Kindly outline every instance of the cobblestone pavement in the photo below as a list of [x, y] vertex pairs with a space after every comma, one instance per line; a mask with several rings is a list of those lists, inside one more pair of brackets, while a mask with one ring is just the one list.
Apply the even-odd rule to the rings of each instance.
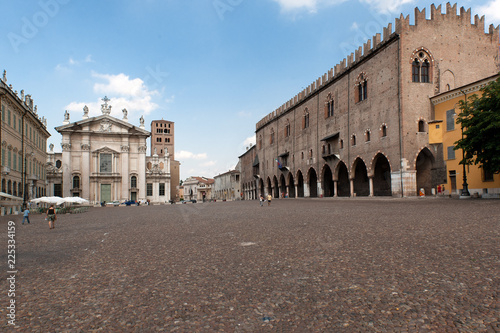
[[[31, 225], [20, 225], [22, 217], [16, 216], [17, 267], [16, 286], [16, 328], [6, 326], [8, 284], [4, 278], [0, 284], [2, 298], [0, 331], [39, 332], [412, 332], [500, 332], [500, 200], [411, 199], [298, 199], [273, 200], [272, 205], [261, 207], [254, 201], [136, 207], [92, 208], [88, 213], [60, 215], [52, 231], [41, 215], [31, 215]], [[7, 216], [0, 219], [3, 269], [7, 272]]]

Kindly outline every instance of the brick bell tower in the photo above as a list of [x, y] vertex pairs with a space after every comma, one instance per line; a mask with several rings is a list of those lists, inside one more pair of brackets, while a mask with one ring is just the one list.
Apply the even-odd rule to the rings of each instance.
[[169, 121], [163, 120], [155, 120], [151, 122], [151, 154], [154, 154], [155, 148], [159, 157], [164, 157], [167, 150], [168, 152], [170, 161], [171, 187], [171, 198], [174, 200], [179, 200], [179, 195], [178, 188], [180, 180], [180, 162], [175, 160], [175, 129], [174, 122]]

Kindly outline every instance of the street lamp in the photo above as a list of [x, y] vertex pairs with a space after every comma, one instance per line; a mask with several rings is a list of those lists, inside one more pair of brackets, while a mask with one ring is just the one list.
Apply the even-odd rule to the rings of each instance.
[[[462, 186], [463, 186], [460, 196], [461, 200], [462, 199], [470, 198], [470, 193], [468, 189], [467, 176], [466, 172], [465, 153], [464, 149], [462, 147], [462, 156], [463, 176], [463, 182]], [[465, 97], [465, 105], [467, 108], [467, 95], [464, 91], [460, 90], [464, 95]], [[461, 133], [462, 141], [464, 137], [463, 130], [463, 123], [461, 123]]]

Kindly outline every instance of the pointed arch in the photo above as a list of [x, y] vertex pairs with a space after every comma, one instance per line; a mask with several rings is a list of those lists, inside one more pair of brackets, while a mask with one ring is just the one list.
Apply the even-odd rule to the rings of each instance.
[[289, 198], [295, 198], [295, 186], [293, 174], [290, 172], [288, 175], [288, 184], [289, 194]]
[[333, 174], [328, 164], [323, 165], [322, 174], [321, 180], [322, 178], [322, 190], [323, 188], [324, 197], [333, 197], [335, 193], [334, 194], [334, 189]]
[[383, 153], [379, 152], [372, 158], [371, 166], [371, 170], [373, 170], [373, 186], [374, 196], [392, 196], [391, 170], [392, 170], [389, 159]]
[[317, 174], [314, 168], [312, 166], [308, 171], [307, 177], [309, 188], [309, 197], [318, 197], [318, 187]]
[[304, 180], [303, 175], [300, 169], [297, 172], [297, 177], [296, 175], [297, 183], [297, 197], [304, 197]]
[[423, 188], [426, 193], [431, 193], [432, 183], [432, 169], [435, 162], [435, 158], [431, 151], [428, 147], [422, 147], [415, 159], [416, 183], [417, 184], [416, 193], [418, 196], [419, 189]]
[[355, 196], [367, 196], [370, 194], [368, 176], [367, 168], [365, 163], [359, 156], [353, 163], [352, 171], [354, 175], [353, 182]]
[[337, 182], [337, 196], [342, 197], [349, 197], [350, 195], [350, 187], [349, 174], [348, 169], [346, 165], [343, 161], [339, 161], [336, 166], [334, 171], [334, 175], [335, 179]]

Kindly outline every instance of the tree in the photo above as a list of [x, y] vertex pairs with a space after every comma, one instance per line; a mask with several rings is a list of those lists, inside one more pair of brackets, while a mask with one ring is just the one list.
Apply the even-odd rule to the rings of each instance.
[[459, 163], [468, 165], [475, 164], [479, 164], [485, 171], [493, 173], [500, 173], [500, 76], [497, 80], [490, 83], [481, 89], [482, 95], [480, 98], [475, 94], [465, 100], [459, 101], [459, 107], [461, 111], [457, 118], [457, 124], [462, 125], [463, 133], [462, 138], [456, 142], [455, 150], [461, 148], [464, 152], [464, 159]]

